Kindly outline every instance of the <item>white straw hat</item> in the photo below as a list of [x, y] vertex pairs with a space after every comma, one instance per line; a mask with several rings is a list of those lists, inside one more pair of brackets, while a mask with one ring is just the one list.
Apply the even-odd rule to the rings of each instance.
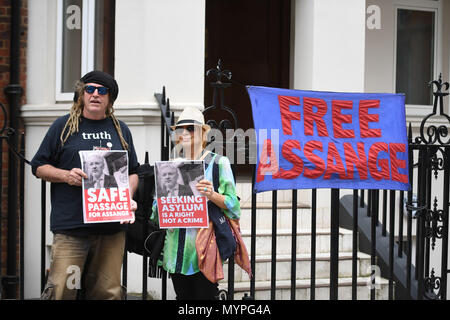
[[203, 113], [197, 108], [193, 107], [186, 107], [181, 113], [175, 126], [171, 126], [171, 127], [174, 131], [176, 127], [179, 126], [193, 125], [202, 126], [203, 129], [207, 131], [211, 129], [209, 125], [205, 124]]

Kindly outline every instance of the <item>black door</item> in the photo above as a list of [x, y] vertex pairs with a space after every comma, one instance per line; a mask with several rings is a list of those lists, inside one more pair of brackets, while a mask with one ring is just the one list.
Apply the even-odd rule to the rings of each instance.
[[[253, 127], [251, 107], [245, 85], [252, 85], [289, 88], [290, 28], [291, 0], [206, 0], [206, 6], [205, 71], [216, 67], [219, 59], [222, 60], [223, 68], [232, 71], [232, 86], [225, 89], [225, 105], [233, 109], [237, 114], [240, 128], [246, 130]], [[213, 90], [209, 83], [216, 79], [205, 78], [204, 103], [205, 107], [212, 106]], [[214, 119], [218, 123], [228, 115], [220, 111], [205, 115], [207, 120]]]

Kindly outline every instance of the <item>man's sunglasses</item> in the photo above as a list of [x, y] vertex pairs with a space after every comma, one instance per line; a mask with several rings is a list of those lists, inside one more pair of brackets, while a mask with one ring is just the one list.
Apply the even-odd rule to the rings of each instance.
[[106, 95], [108, 93], [109, 89], [106, 87], [100, 86], [102, 87], [91, 86], [93, 85], [86, 85], [84, 89], [88, 94], [92, 94], [96, 91], [94, 90], [98, 90], [98, 94], [102, 95]]
[[186, 126], [179, 126], [175, 127], [175, 130], [178, 131], [183, 131], [181, 130], [185, 129], [189, 132], [194, 132], [195, 128], [194, 125], [190, 125]]

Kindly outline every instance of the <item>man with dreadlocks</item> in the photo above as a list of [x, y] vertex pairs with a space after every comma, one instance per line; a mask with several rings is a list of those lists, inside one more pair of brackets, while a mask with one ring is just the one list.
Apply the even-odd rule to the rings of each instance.
[[[82, 204], [82, 178], [89, 178], [81, 169], [81, 163], [78, 150], [128, 150], [128, 156], [130, 189], [133, 195], [138, 185], [137, 169], [139, 165], [136, 155], [130, 130], [125, 124], [114, 116], [113, 104], [118, 95], [118, 84], [111, 75], [100, 71], [92, 71], [83, 76], [76, 85], [74, 96], [74, 102], [69, 114], [59, 118], [52, 124], [32, 161], [32, 171], [34, 175], [51, 183], [51, 205], [50, 228], [54, 235], [51, 256], [51, 262], [47, 284], [42, 295], [42, 299], [77, 299], [81, 291], [86, 299], [121, 299], [123, 294], [121, 287], [121, 269], [124, 253], [126, 224], [116, 223], [84, 224]], [[132, 200], [132, 210], [136, 210], [136, 203]]]

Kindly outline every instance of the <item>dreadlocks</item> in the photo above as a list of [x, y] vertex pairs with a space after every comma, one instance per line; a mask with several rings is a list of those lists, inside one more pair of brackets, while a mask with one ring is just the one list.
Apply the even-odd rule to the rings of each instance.
[[[80, 123], [84, 105], [83, 98], [84, 83], [79, 80], [76, 84], [75, 89], [78, 94], [78, 96], [76, 100], [72, 106], [70, 112], [69, 117], [64, 127], [60, 136], [62, 146], [72, 134], [79, 131], [79, 123]], [[116, 129], [121, 142], [122, 146], [125, 150], [128, 150], [128, 144], [123, 137], [122, 131], [119, 122], [115, 116], [114, 113], [113, 103], [110, 98], [108, 107], [106, 111], [106, 116], [111, 118]]]

